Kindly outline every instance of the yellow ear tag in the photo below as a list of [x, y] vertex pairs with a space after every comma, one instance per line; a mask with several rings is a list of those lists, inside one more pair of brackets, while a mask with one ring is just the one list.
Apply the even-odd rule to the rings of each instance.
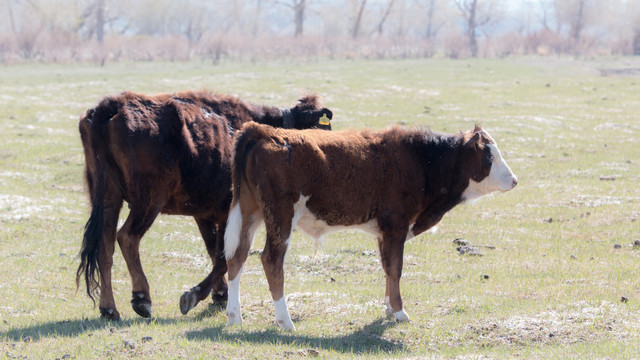
[[325, 115], [327, 114], [323, 114], [323, 115], [319, 120], [319, 124], [324, 125], [329, 125], [330, 123], [330, 119]]

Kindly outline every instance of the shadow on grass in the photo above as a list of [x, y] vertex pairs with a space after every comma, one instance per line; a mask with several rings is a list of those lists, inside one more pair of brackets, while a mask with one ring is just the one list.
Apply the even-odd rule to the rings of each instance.
[[405, 349], [403, 344], [381, 338], [384, 331], [397, 323], [382, 319], [378, 319], [348, 335], [317, 337], [284, 332], [275, 327], [263, 330], [248, 332], [239, 331], [231, 333], [226, 326], [220, 326], [197, 331], [189, 331], [185, 335], [188, 340], [208, 340], [213, 342], [226, 341], [237, 343], [252, 343], [264, 345], [293, 345], [297, 347], [330, 350], [345, 353], [351, 353], [356, 355], [399, 352]]
[[219, 313], [225, 311], [226, 307], [226, 301], [224, 302], [213, 302], [209, 303], [206, 309], [202, 310], [193, 317], [197, 320], [201, 320], [206, 318], [210, 318], [215, 316]]
[[[327, 337], [323, 336], [317, 337], [284, 332], [274, 326], [268, 329], [250, 332], [244, 332], [239, 328], [235, 327], [230, 329], [224, 325], [185, 333], [186, 338], [190, 340], [226, 341], [236, 343], [251, 343], [267, 345], [293, 345], [297, 347], [330, 350], [346, 353], [361, 354], [390, 353], [404, 350], [403, 344], [382, 338], [384, 331], [394, 326], [395, 322], [382, 319], [378, 319], [348, 335], [332, 336]], [[210, 303], [208, 307], [192, 317], [174, 318], [154, 318], [148, 319], [136, 318], [119, 321], [108, 321], [97, 317], [90, 319], [55, 321], [24, 327], [0, 331], [0, 339], [17, 342], [22, 341], [38, 341], [42, 339], [53, 337], [75, 337], [98, 330], [109, 329], [113, 332], [117, 332], [139, 324], [170, 325], [188, 322], [193, 323], [212, 317], [224, 310], [224, 306], [220, 304]]]
[[[44, 338], [53, 337], [75, 337], [85, 333], [108, 328], [115, 332], [139, 324], [169, 325], [181, 323], [198, 321], [215, 316], [219, 312], [224, 310], [224, 305], [217, 303], [210, 303], [208, 307], [194, 316], [190, 316], [179, 318], [154, 318], [146, 319], [137, 317], [120, 321], [109, 321], [97, 317], [89, 319], [55, 321], [38, 324], [31, 326], [0, 331], [0, 338], [5, 338], [10, 341], [24, 341], [27, 337], [32, 341], [37, 341]], [[5, 326], [11, 324], [6, 322]]]
[[118, 321], [110, 321], [97, 318], [92, 319], [68, 320], [48, 322], [20, 328], [15, 328], [0, 332], [0, 338], [5, 338], [10, 341], [22, 341], [28, 339], [35, 341], [50, 337], [75, 337], [85, 333], [108, 328], [115, 332], [134, 325], [144, 323], [165, 325], [174, 324], [182, 321], [178, 319], [161, 319], [157, 318], [147, 319], [140, 318]]

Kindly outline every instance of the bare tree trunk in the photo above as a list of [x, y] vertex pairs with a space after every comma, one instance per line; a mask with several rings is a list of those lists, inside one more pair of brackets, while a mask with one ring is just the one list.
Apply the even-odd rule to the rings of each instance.
[[295, 20], [295, 32], [294, 37], [301, 37], [303, 34], [304, 15], [305, 7], [305, 0], [293, 0], [293, 5]]
[[358, 13], [355, 22], [352, 32], [352, 38], [356, 39], [358, 36], [361, 24], [362, 17], [367, 0], [361, 0], [361, 1]]
[[390, 13], [395, 2], [395, 0], [390, 0], [383, 16], [378, 24], [377, 29], [378, 36], [381, 36], [383, 31], [383, 27], [385, 22], [390, 14]]
[[539, 0], [539, 3], [542, 10], [542, 18], [540, 19], [543, 26], [546, 30], [551, 31], [552, 31], [549, 26], [548, 23], [548, 19], [547, 8], [544, 1], [543, 0]]
[[477, 50], [476, 29], [476, 16], [477, 0], [473, 0], [471, 3], [471, 6], [469, 10], [468, 27], [468, 31], [469, 45], [472, 57], [477, 57], [477, 53], [478, 49]]
[[465, 18], [467, 22], [467, 35], [469, 43], [469, 47], [472, 57], [477, 57], [477, 53], [478, 51], [477, 47], [476, 30], [477, 26], [476, 17], [477, 4], [478, 0], [472, 0], [468, 1], [455, 1], [455, 3]]
[[260, 18], [262, 1], [261, 0], [257, 0], [256, 3], [256, 10], [255, 19], [252, 30], [252, 34], [254, 38], [256, 37], [260, 29], [259, 22], [260, 24]]
[[17, 29], [16, 27], [11, 4], [12, 0], [6, 0], [11, 27], [13, 33], [16, 34], [17, 34]]
[[577, 44], [579, 40], [582, 29], [584, 27], [583, 20], [583, 16], [584, 10], [585, 0], [580, 0], [578, 4], [578, 8], [575, 20], [572, 24], [571, 35], [575, 44]]
[[97, 17], [96, 26], [96, 34], [98, 43], [102, 48], [102, 46], [104, 42], [104, 6], [105, 8], [104, 0], [97, 0], [96, 19]]
[[429, 7], [427, 15], [427, 31], [426, 36], [428, 40], [432, 40], [434, 36], [433, 25], [433, 17], [437, 4], [437, 0], [429, 0]]
[[637, 56], [640, 55], [640, 28], [636, 28], [634, 32], [633, 47], [633, 54]]
[[397, 38], [401, 38], [404, 37], [405, 29], [405, 22], [406, 4], [406, 0], [400, 0], [400, 11], [398, 19], [399, 24], [396, 36]]

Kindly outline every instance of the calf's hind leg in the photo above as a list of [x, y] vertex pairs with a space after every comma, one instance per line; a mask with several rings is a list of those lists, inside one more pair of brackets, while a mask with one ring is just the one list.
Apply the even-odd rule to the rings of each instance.
[[224, 238], [224, 248], [228, 273], [228, 297], [226, 311], [228, 321], [227, 325], [242, 324], [240, 296], [240, 280], [243, 267], [248, 255], [257, 227], [262, 223], [262, 219], [257, 211], [251, 215], [241, 215], [240, 206], [236, 204], [231, 211], [227, 225]]
[[286, 302], [284, 291], [284, 259], [287, 249], [289, 239], [282, 241], [268, 233], [264, 250], [261, 257], [262, 264], [266, 275], [272, 297], [274, 302], [276, 322], [279, 327], [286, 330], [295, 331], [295, 327], [291, 319]]
[[286, 302], [284, 291], [284, 260], [289, 244], [292, 231], [300, 217], [303, 211], [306, 201], [302, 200], [298, 200], [295, 204], [291, 202], [293, 206], [289, 206], [287, 199], [280, 199], [279, 206], [265, 213], [265, 220], [267, 235], [265, 247], [261, 259], [264, 271], [267, 278], [275, 309], [276, 322], [279, 327], [291, 331], [295, 331], [295, 327], [291, 319]]

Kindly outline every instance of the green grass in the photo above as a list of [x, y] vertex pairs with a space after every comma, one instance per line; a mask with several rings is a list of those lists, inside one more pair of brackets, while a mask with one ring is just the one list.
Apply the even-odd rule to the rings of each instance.
[[[214, 67], [202, 62], [110, 64], [104, 68], [87, 65], [25, 65], [0, 68], [0, 358], [294, 358], [318, 356], [322, 358], [515, 358], [640, 358], [640, 249], [631, 245], [640, 235], [640, 119], [640, 77], [600, 76], [599, 68], [640, 68], [640, 58], [587, 60], [528, 58], [505, 60], [467, 60], [349, 61], [262, 65], [228, 64]], [[83, 227], [89, 212], [82, 179], [83, 155], [77, 129], [78, 117], [103, 96], [129, 90], [152, 93], [201, 88], [235, 94], [255, 103], [289, 106], [303, 93], [318, 92], [335, 114], [334, 129], [383, 128], [390, 125], [421, 126], [453, 133], [481, 123], [494, 137], [520, 182], [517, 189], [453, 209], [443, 220], [436, 234], [423, 234], [407, 244], [401, 289], [411, 323], [396, 324], [383, 318], [384, 279], [374, 240], [364, 233], [346, 232], [329, 236], [315, 257], [313, 241], [296, 232], [286, 263], [286, 290], [297, 333], [277, 331], [267, 285], [257, 254], [249, 257], [242, 280], [244, 326], [227, 328], [224, 310], [205, 300], [186, 317], [179, 314], [178, 297], [207, 274], [211, 266], [192, 218], [161, 216], [143, 239], [140, 255], [151, 286], [154, 317], [150, 321], [138, 318], [130, 307], [130, 279], [118, 249], [113, 271], [115, 299], [124, 320], [118, 323], [104, 322], [83, 292], [75, 290], [75, 274]], [[482, 257], [458, 255], [452, 241], [460, 237], [495, 249], [481, 248]], [[262, 248], [265, 235], [260, 231], [253, 248]]]

